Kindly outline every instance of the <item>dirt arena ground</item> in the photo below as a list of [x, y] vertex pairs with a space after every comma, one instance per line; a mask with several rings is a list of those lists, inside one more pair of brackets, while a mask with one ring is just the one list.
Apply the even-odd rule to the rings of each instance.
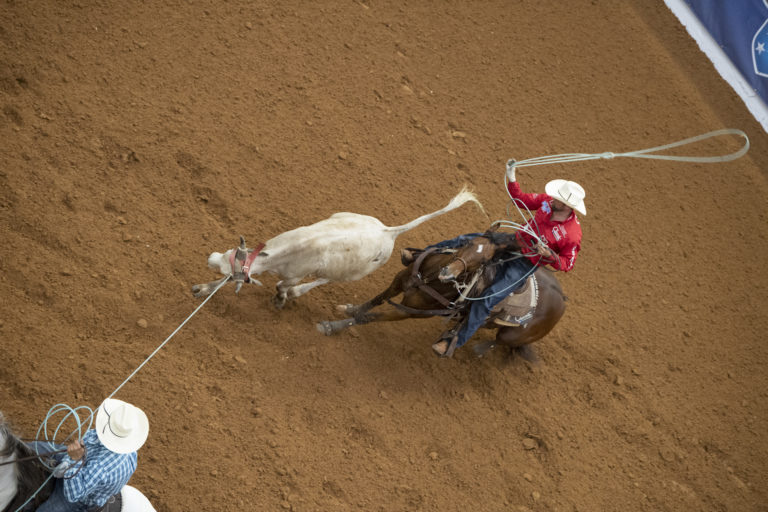
[[[251, 245], [342, 210], [370, 214], [393, 226], [440, 208], [466, 183], [475, 189], [491, 219], [469, 204], [403, 235], [389, 263], [362, 281], [321, 286], [280, 312], [269, 303], [277, 278], [264, 275], [265, 287], [224, 288], [117, 394], [147, 411], [152, 429], [132, 481], [160, 510], [429, 511], [768, 511], [766, 287], [768, 145], [766, 135], [660, 0], [609, 1], [357, 2], [3, 0], [0, 6], [0, 296], [0, 407], [21, 434], [32, 436], [52, 405], [97, 405], [196, 308], [190, 286], [218, 277], [205, 264], [209, 252], [230, 249], [242, 233]], [[565, 318], [536, 346], [538, 366], [497, 349], [479, 360], [468, 347], [449, 360], [435, 358], [429, 345], [444, 327], [439, 319], [362, 326], [332, 338], [317, 333], [314, 322], [334, 317], [335, 304], [362, 301], [381, 291], [400, 267], [398, 250], [481, 229], [505, 214], [504, 161], [569, 152], [621, 152], [656, 146], [722, 128], [742, 128], [753, 142], [749, 153], [737, 161], [715, 165], [620, 159], [521, 169], [517, 176], [526, 191], [541, 191], [548, 180], [566, 176], [587, 188], [583, 250], [573, 272], [559, 276], [570, 301]], [[721, 154], [737, 150], [740, 140], [725, 138], [682, 149], [679, 154]]]

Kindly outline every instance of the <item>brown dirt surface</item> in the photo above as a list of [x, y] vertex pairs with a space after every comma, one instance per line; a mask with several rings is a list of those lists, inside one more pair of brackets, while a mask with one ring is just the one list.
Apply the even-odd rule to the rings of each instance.
[[[279, 312], [269, 303], [277, 277], [263, 276], [264, 288], [222, 289], [116, 396], [146, 410], [152, 428], [132, 481], [160, 510], [431, 511], [758, 511], [768, 504], [766, 289], [768, 143], [759, 126], [661, 1], [317, 2], [188, 1], [146, 2], [3, 0], [0, 9], [0, 275], [2, 352], [0, 407], [23, 435], [33, 435], [51, 406], [58, 403], [96, 407], [200, 304], [189, 287], [218, 277], [205, 265], [208, 253], [232, 248], [242, 233], [251, 245], [343, 210], [372, 215], [393, 226], [444, 206], [463, 184], [472, 185], [492, 219], [505, 217], [504, 162], [556, 153], [640, 150], [729, 126], [748, 132], [753, 146], [745, 157], [725, 164], [677, 163], [626, 158], [520, 169], [517, 176], [526, 191], [541, 191], [548, 180], [567, 176], [587, 189], [583, 250], [573, 272], [559, 276], [570, 301], [566, 315], [550, 335], [534, 345], [541, 362], [535, 366], [498, 348], [480, 360], [466, 347], [451, 360], [436, 359], [429, 346], [445, 326], [437, 319], [360, 326], [332, 338], [317, 333], [314, 322], [334, 317], [335, 304], [362, 301], [381, 291], [401, 266], [396, 251], [487, 227], [489, 219], [469, 204], [401, 236], [389, 263], [363, 280], [320, 287]], [[682, 149], [678, 154], [720, 154], [738, 149], [739, 141], [725, 138]]]

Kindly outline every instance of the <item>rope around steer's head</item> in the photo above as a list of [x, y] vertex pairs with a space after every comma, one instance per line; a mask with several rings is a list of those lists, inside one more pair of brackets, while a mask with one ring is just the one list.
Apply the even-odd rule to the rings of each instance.
[[[240, 235], [240, 244], [236, 249], [232, 251], [229, 257], [229, 261], [231, 268], [231, 277], [236, 283], [235, 293], [239, 292], [243, 284], [251, 282], [249, 274], [251, 265], [255, 259], [264, 247], [265, 243], [260, 243], [255, 249], [251, 250], [247, 249], [246, 243], [244, 237]], [[256, 283], [261, 284], [259, 281], [253, 280]]]

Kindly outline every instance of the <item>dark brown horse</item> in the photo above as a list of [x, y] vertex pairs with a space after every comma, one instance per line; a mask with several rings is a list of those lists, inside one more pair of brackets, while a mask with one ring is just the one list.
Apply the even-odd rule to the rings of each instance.
[[[338, 306], [337, 310], [347, 315], [345, 319], [333, 321], [324, 321], [316, 325], [318, 330], [328, 336], [351, 326], [373, 322], [405, 320], [411, 318], [425, 318], [437, 315], [450, 316], [460, 320], [469, 309], [470, 299], [463, 299], [459, 291], [463, 287], [462, 295], [470, 297], [482, 297], [482, 290], [492, 283], [495, 266], [509, 258], [519, 256], [520, 247], [513, 233], [490, 231], [474, 238], [465, 246], [450, 252], [428, 252], [410, 264], [396, 275], [387, 289], [363, 304]], [[564, 314], [566, 300], [558, 281], [551, 272], [538, 267], [535, 273], [538, 289], [538, 301], [532, 316], [523, 326], [502, 325], [491, 320], [483, 327], [497, 329], [495, 342], [488, 345], [503, 344], [511, 348], [519, 348], [543, 338], [556, 324]], [[371, 311], [388, 300], [394, 307], [381, 311]], [[394, 304], [390, 299], [402, 293], [401, 304]]]

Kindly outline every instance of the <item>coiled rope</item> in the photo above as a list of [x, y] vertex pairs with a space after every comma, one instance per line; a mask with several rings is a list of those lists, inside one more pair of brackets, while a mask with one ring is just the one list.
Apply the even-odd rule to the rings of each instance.
[[[38, 457], [46, 454], [40, 454], [38, 442], [43, 441], [51, 445], [67, 419], [72, 416], [75, 420], [77, 426], [75, 430], [67, 436], [65, 442], [77, 433], [79, 439], [89, 430], [93, 422], [94, 410], [87, 406], [72, 407], [61, 403], [50, 408], [45, 418], [38, 429], [35, 439], [35, 450]], [[111, 398], [147, 364], [180, 330], [210, 299], [214, 294], [230, 280], [232, 276], [230, 275], [225, 278], [186, 319], [118, 386], [105, 400]], [[46, 460], [39, 458], [40, 462], [52, 472], [41, 485], [15, 512], [20, 512], [45, 486], [54, 475], [53, 471], [56, 467], [51, 467]], [[59, 421], [50, 437], [48, 423], [53, 416], [63, 412], [67, 414]], [[88, 412], [85, 421], [81, 420], [79, 413], [82, 409]], [[41, 433], [45, 439], [40, 439]], [[83, 429], [86, 421], [88, 425]]]

